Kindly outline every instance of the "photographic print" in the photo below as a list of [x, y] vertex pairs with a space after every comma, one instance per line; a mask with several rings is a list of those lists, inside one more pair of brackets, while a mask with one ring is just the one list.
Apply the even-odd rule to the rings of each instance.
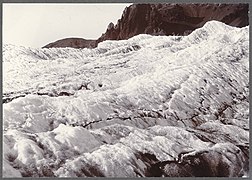
[[3, 89], [2, 101], [3, 117], [3, 177], [129, 177], [249, 177], [249, 4], [241, 3], [95, 3], [3, 3], [2, 85]]

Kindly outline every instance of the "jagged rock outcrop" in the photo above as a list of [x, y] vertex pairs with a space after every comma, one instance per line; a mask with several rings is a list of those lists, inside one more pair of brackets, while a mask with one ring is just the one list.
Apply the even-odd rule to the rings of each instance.
[[45, 46], [46, 48], [55, 47], [92, 48], [97, 46], [99, 42], [107, 40], [120, 40], [127, 39], [136, 35], [140, 34], [163, 35], [187, 35], [197, 28], [202, 27], [208, 20], [217, 20], [232, 26], [241, 27], [247, 26], [249, 22], [248, 19], [248, 4], [165, 4], [134, 4], [126, 8], [123, 13], [121, 19], [120, 18], [115, 26], [113, 23], [109, 23], [107, 30], [101, 37], [96, 40], [79, 40], [76, 46], [77, 39], [68, 39], [57, 41]]
[[114, 27], [110, 26], [107, 30], [97, 41], [97, 43], [101, 42], [105, 40], [116, 40], [127, 39], [136, 35], [140, 34], [163, 35], [183, 35], [187, 34], [191, 32], [197, 28], [202, 27], [207, 21], [212, 20], [217, 20], [225, 23], [232, 26], [242, 27], [248, 25], [248, 5], [244, 4], [134, 4], [125, 9], [121, 18]]

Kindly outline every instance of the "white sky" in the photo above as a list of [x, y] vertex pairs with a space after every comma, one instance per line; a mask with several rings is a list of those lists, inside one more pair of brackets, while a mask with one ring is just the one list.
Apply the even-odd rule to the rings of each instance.
[[30, 47], [41, 47], [51, 42], [61, 39], [71, 37], [80, 37], [86, 39], [97, 39], [101, 34], [105, 32], [109, 23], [112, 22], [116, 24], [117, 20], [121, 18], [122, 13], [125, 7], [131, 5], [126, 3], [115, 3], [111, 4], [105, 3], [101, 4], [75, 4], [49, 4], [41, 3], [31, 4], [25, 3], [21, 4], [15, 3], [3, 3], [3, 43], [7, 43], [12, 44]]

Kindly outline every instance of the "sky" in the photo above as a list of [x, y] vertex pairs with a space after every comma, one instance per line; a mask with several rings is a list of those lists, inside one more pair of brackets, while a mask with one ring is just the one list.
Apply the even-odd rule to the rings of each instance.
[[116, 24], [118, 19], [120, 19], [125, 7], [130, 6], [128, 3], [116, 3], [110, 4], [108, 3], [90, 4], [85, 3], [81, 4], [53, 4], [39, 3], [33, 4], [3, 3], [3, 43], [36, 48], [41, 47], [49, 43], [60, 39], [72, 37], [78, 37], [86, 39], [96, 39], [101, 36], [101, 34], [105, 32], [109, 23], [112, 22]]

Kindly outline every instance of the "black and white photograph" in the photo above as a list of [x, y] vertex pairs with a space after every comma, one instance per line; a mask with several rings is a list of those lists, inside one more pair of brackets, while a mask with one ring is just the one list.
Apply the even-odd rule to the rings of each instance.
[[159, 3], [40, 3], [2, 3], [2, 151], [2, 174], [3, 178], [32, 177], [70, 178], [83, 177], [131, 178], [136, 177], [249, 177], [249, 3], [206, 3], [180, 3], [176, 1]]

